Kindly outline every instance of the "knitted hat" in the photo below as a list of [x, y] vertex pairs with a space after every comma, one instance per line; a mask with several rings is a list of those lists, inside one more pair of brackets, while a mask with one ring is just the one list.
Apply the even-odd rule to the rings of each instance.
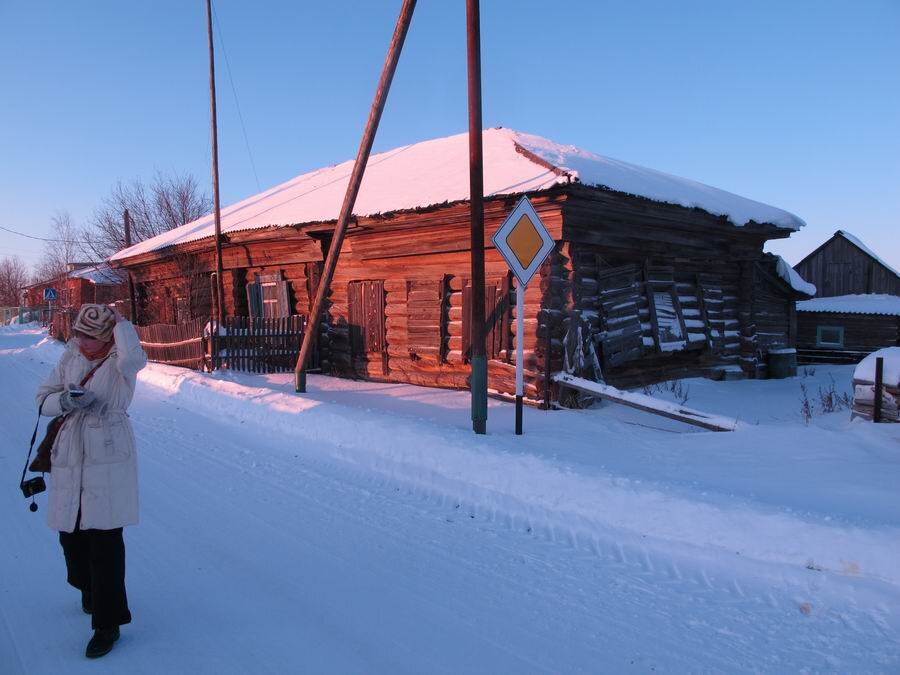
[[83, 304], [72, 326], [73, 330], [102, 341], [107, 342], [111, 340], [116, 321], [114, 312], [107, 306], [95, 304]]

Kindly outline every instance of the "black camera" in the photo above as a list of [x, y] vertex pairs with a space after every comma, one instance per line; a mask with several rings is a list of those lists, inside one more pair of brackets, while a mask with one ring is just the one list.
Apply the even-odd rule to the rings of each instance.
[[46, 489], [46, 484], [44, 479], [41, 475], [37, 477], [33, 478], [26, 481], [22, 481], [20, 485], [25, 498], [33, 497], [35, 495], [44, 492]]

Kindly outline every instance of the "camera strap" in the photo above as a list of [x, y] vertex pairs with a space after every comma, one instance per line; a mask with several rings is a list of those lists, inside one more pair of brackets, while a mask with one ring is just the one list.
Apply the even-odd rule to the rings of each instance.
[[47, 397], [45, 397], [39, 406], [37, 421], [33, 433], [30, 444], [28, 453], [23, 471], [22, 477], [20, 482], [20, 486], [24, 484], [31, 456], [36, 439], [40, 421], [43, 405]]

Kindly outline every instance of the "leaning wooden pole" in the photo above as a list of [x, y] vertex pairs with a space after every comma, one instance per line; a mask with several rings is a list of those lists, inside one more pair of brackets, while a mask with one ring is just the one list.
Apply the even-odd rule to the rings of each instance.
[[216, 293], [217, 305], [216, 310], [217, 327], [222, 325], [224, 318], [224, 299], [223, 276], [221, 223], [219, 185], [216, 94], [215, 87], [214, 48], [213, 41], [211, 0], [206, 0], [209, 64], [209, 79], [211, 122], [211, 148], [213, 195], [215, 234], [216, 268]]
[[297, 392], [306, 392], [306, 364], [317, 340], [325, 301], [329, 290], [350, 217], [352, 213], [390, 87], [416, 4], [416, 0], [404, 0], [377, 88], [334, 232], [326, 258], [322, 274], [304, 334], [300, 352], [295, 369], [295, 388]]
[[[128, 279], [128, 284], [130, 319], [134, 325], [139, 325], [136, 309], [136, 299], [134, 282], [132, 274], [128, 271], [127, 275]], [[123, 215], [124, 221], [124, 229], [125, 247], [128, 248], [132, 245], [130, 212], [126, 208]]]
[[485, 276], [484, 251], [483, 171], [481, 79], [480, 48], [480, 15], [479, 0], [467, 0], [467, 40], [470, 189], [471, 301], [472, 308], [471, 325], [471, 374], [470, 379], [472, 424], [476, 434], [485, 434], [487, 421], [487, 362], [485, 344]]

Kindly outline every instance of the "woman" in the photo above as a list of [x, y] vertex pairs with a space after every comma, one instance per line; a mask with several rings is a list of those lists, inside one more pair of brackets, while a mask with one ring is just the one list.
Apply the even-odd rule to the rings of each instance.
[[53, 372], [38, 391], [37, 401], [44, 416], [66, 415], [51, 452], [52, 471], [48, 507], [48, 525], [58, 531], [66, 562], [68, 583], [81, 591], [83, 611], [91, 614], [94, 634], [86, 649], [86, 657], [97, 658], [108, 653], [119, 636], [119, 626], [131, 622], [125, 588], [125, 555], [122, 527], [138, 523], [137, 467], [133, 431], [126, 411], [133, 397], [137, 374], [147, 362], [134, 327], [118, 313], [103, 305], [88, 304], [82, 306], [72, 327], [73, 335]]

